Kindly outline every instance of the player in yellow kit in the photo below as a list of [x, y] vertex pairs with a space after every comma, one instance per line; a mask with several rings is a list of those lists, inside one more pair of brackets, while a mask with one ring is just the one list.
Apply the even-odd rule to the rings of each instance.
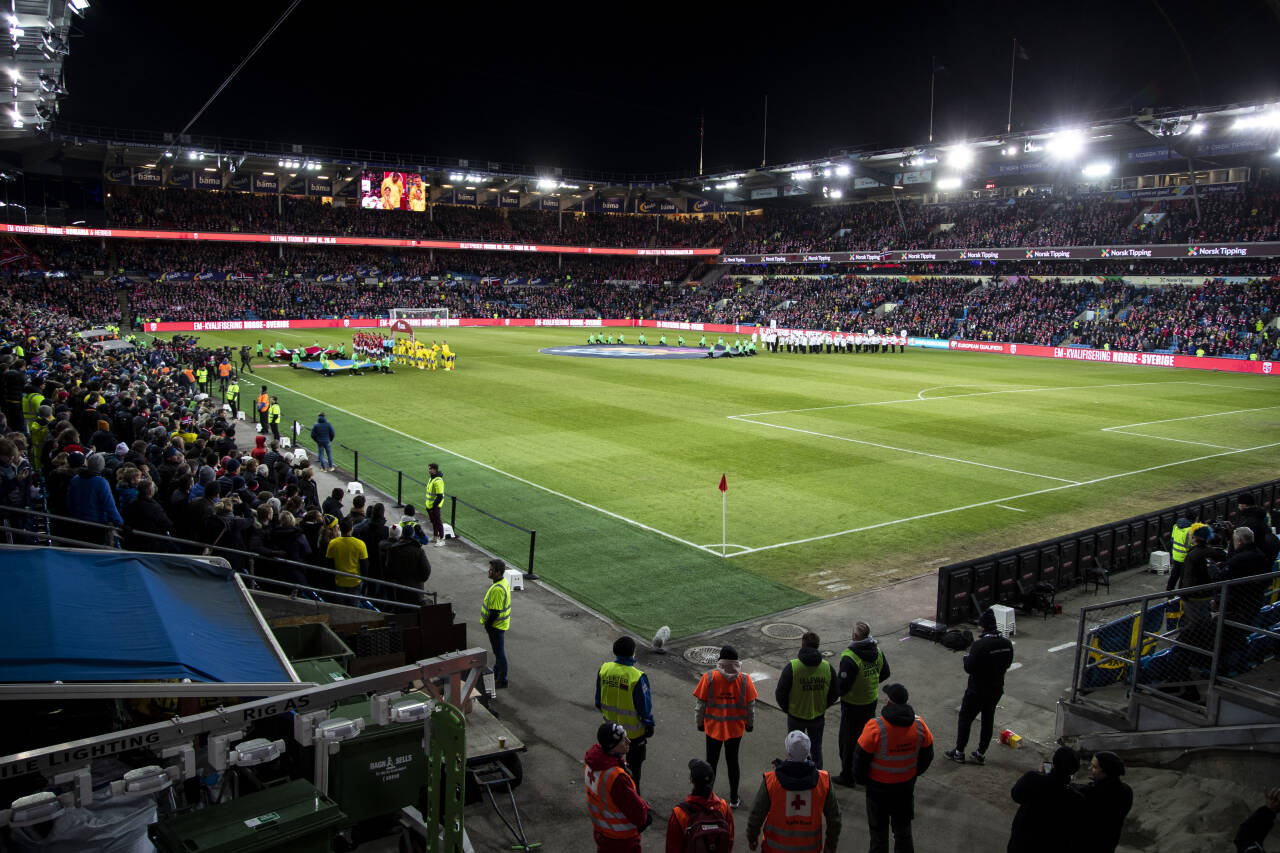
[[422, 212], [426, 210], [427, 202], [425, 185], [421, 176], [415, 174], [410, 178], [408, 191], [409, 201], [409, 207], [411, 211]]
[[441, 354], [443, 358], [444, 369], [451, 372], [454, 368], [454, 363], [455, 355], [448, 345], [447, 340], [442, 340]]

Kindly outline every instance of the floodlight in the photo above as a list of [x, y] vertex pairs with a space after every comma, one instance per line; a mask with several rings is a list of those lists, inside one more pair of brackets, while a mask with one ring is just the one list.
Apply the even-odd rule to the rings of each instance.
[[68, 7], [73, 13], [83, 14], [90, 6], [89, 0], [68, 0]]
[[337, 717], [330, 720], [323, 722], [316, 726], [315, 737], [320, 740], [339, 742], [349, 740], [358, 736], [364, 730], [364, 720], [358, 717], [353, 719]]
[[428, 702], [419, 700], [404, 700], [393, 705], [390, 710], [391, 721], [400, 723], [421, 721], [429, 715], [432, 707]]
[[850, 167], [847, 165], [838, 165], [835, 170], [836, 175], [840, 177], [846, 177], [850, 175], [851, 171]]
[[[556, 180], [549, 178], [540, 178], [537, 182], [537, 187], [540, 189], [552, 189], [556, 188]], [[449, 180], [461, 180], [461, 176], [457, 175], [451, 175]]]
[[1019, 147], [1015, 145], [1008, 145], [1002, 152], [1003, 155], [1011, 157], [1016, 156], [1019, 152]]
[[730, 190], [735, 189], [739, 186], [736, 180], [731, 180], [715, 185], [716, 190]]
[[152, 794], [166, 789], [172, 786], [176, 778], [182, 778], [178, 768], [171, 768], [173, 772], [158, 765], [150, 765], [125, 772], [121, 780], [109, 783], [112, 797], [123, 797]]
[[1189, 129], [1189, 133], [1193, 135], [1199, 135], [1203, 133], [1205, 129], [1205, 125], [1201, 122], [1195, 122]]
[[1074, 158], [1082, 152], [1085, 146], [1085, 139], [1083, 133], [1075, 128], [1058, 132], [1046, 142], [1046, 148], [1053, 157], [1065, 160]]
[[283, 740], [272, 741], [265, 738], [257, 738], [240, 742], [229, 754], [229, 760], [231, 764], [244, 767], [256, 766], [278, 759], [286, 747]]
[[14, 827], [22, 827], [53, 820], [63, 813], [64, 809], [62, 803], [54, 793], [49, 791], [42, 791], [37, 793], [14, 800], [11, 805], [11, 812], [7, 823]]
[[949, 176], [937, 180], [935, 185], [937, 189], [945, 191], [959, 189], [962, 185], [962, 181], [960, 177], [956, 176]]
[[974, 151], [970, 146], [961, 144], [954, 147], [948, 152], [947, 159], [948, 165], [957, 169], [964, 169], [971, 165], [974, 159]]
[[7, 70], [10, 77], [14, 82], [21, 82], [21, 77], [19, 71], [15, 68], [9, 68]]
[[1280, 110], [1273, 107], [1269, 111], [1256, 113], [1239, 118], [1232, 126], [1232, 130], [1247, 130], [1280, 126]]
[[842, 198], [843, 194], [842, 190], [838, 189], [834, 189], [830, 191], [830, 197], [834, 199], [838, 199]]
[[805, 170], [794, 172], [792, 176], [794, 180], [801, 181], [808, 181], [812, 176], [812, 172]]
[[195, 160], [199, 159], [199, 153], [195, 151], [188, 151], [188, 160]]
[[1112, 166], [1109, 162], [1103, 161], [1098, 161], [1086, 165], [1083, 170], [1083, 176], [1090, 178], [1099, 178], [1104, 177], [1110, 174], [1112, 170]]

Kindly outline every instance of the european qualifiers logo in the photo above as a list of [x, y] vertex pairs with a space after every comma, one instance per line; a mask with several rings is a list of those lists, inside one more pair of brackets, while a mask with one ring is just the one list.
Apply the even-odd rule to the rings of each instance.
[[1193, 257], [1197, 256], [1198, 252], [1197, 246], [1193, 245], [1187, 245], [1187, 257]]
[[1109, 258], [1111, 250], [1108, 248], [1101, 248], [1101, 258]]

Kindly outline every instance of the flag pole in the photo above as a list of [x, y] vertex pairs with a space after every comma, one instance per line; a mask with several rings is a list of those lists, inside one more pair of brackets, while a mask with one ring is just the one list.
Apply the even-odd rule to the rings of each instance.
[[931, 76], [930, 97], [929, 120], [929, 142], [933, 143], [934, 97], [937, 67], [936, 56], [931, 56]]
[[727, 556], [727, 475], [722, 473], [722, 477], [718, 487], [722, 495], [722, 557]]

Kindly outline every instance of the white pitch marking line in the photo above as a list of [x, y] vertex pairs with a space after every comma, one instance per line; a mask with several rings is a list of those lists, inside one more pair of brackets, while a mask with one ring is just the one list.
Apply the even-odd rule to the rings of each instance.
[[832, 574], [833, 572], [829, 570], [825, 571], [821, 571], [808, 574], [807, 577], [820, 577]]
[[1051, 647], [1047, 651], [1050, 653], [1054, 653], [1075, 647], [1077, 642], [1074, 641]]
[[1026, 512], [1026, 510], [1004, 505], [1005, 504], [996, 504], [997, 507], [1012, 511], [1019, 512]]
[[851, 588], [851, 586], [847, 584], [837, 584], [833, 585], [826, 586], [827, 591], [832, 592], [846, 590]]
[[1016, 474], [1041, 478], [1074, 485], [1079, 485], [1078, 481], [1030, 472], [968, 460], [862, 440], [765, 422], [742, 417], [734, 417], [741, 422], [748, 423], [806, 434], [817, 437], [827, 438], [856, 444], [948, 461]]
[[1133, 432], [1114, 428], [1105, 428], [1101, 431], [1107, 431], [1119, 435], [1127, 435], [1174, 442], [1202, 446], [1228, 450], [1234, 450], [1238, 448], [1190, 440], [1186, 440], [1164, 436]]
[[[272, 379], [258, 377], [259, 381], [276, 385], [325, 407], [389, 431], [402, 437], [440, 451], [516, 481], [634, 526], [654, 533], [668, 539], [722, 557], [707, 546], [702, 546], [661, 530], [594, 505], [505, 471], [417, 437], [301, 392], [285, 384]], [[739, 553], [749, 552], [745, 550]]]
[[1050, 487], [1034, 491], [912, 516], [841, 531], [749, 549], [740, 554], [753, 553], [833, 538], [860, 532], [892, 526], [909, 522], [1035, 496], [1135, 475], [1216, 458], [1280, 446], [1280, 441], [1237, 450], [1228, 451], [1162, 464], [1132, 471], [1113, 474], [1076, 484]]
[[[1154, 382], [1126, 383], [1091, 385], [1024, 388], [931, 397], [917, 397], [891, 400], [856, 403], [748, 413], [725, 416], [731, 419], [740, 419], [765, 415], [786, 414], [835, 409], [864, 407], [976, 397], [1005, 394], [1013, 394], [1058, 391], [1080, 390], [1174, 384], [1183, 384], [1178, 380], [1170, 380]], [[937, 388], [953, 386], [934, 386], [923, 391], [932, 390]]]
[[1244, 413], [1256, 412], [1280, 408], [1279, 405], [1254, 408], [1234, 410], [1198, 415], [1136, 423], [1103, 428], [1103, 431], [1116, 431], [1136, 427], [1166, 423], [1208, 418]]

